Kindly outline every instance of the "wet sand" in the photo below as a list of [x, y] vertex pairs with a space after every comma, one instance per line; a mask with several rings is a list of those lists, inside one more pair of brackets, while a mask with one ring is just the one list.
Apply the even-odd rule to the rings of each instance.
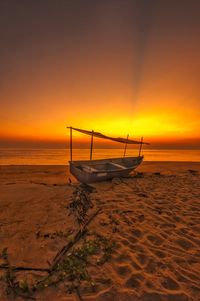
[[[91, 185], [97, 189], [89, 195], [94, 206], [88, 212], [89, 217], [98, 207], [102, 210], [88, 226], [88, 237], [97, 233], [115, 242], [110, 259], [103, 266], [93, 265], [87, 267], [92, 279], [92, 284], [82, 280], [79, 286], [80, 297], [73, 292], [70, 294], [63, 282], [55, 286], [51, 286], [36, 292], [31, 296], [37, 300], [65, 300], [104, 301], [132, 301], [136, 300], [153, 301], [167, 300], [174, 301], [200, 300], [200, 163], [178, 162], [146, 162], [129, 178], [117, 179]], [[69, 203], [78, 184], [70, 175], [65, 166], [0, 166], [0, 253], [6, 247], [10, 265], [15, 266], [48, 267], [57, 253], [67, 241], [78, 230], [79, 226], [73, 215], [69, 215]], [[16, 272], [18, 278], [32, 282], [41, 277], [45, 272]], [[0, 280], [0, 300], [13, 300], [13, 295], [7, 294], [5, 280]], [[1, 276], [5, 275], [5, 270], [0, 270]], [[19, 295], [14, 300], [24, 300]], [[71, 177], [72, 185], [68, 182]]]

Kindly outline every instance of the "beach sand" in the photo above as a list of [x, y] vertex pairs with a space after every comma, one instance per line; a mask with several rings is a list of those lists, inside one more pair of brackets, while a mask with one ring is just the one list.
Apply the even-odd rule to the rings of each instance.
[[[49, 300], [120, 301], [132, 301], [136, 300], [153, 301], [167, 300], [174, 301], [200, 300], [200, 163], [178, 162], [144, 162], [140, 168], [130, 178], [116, 179], [106, 182], [91, 184], [97, 189], [89, 195], [93, 204], [87, 213], [89, 218], [99, 207], [101, 210], [88, 226], [88, 231], [84, 239], [93, 238], [97, 234], [107, 238], [112, 243], [111, 257], [101, 265], [88, 263], [87, 269], [91, 277], [90, 281], [81, 281], [75, 291], [69, 291], [69, 282], [64, 280], [56, 285], [37, 290], [32, 296], [36, 300]], [[13, 266], [23, 266], [47, 269], [58, 251], [71, 240], [80, 227], [74, 215], [69, 213], [69, 204], [73, 197], [78, 185], [65, 166], [0, 166], [0, 253], [6, 247], [9, 264]], [[46, 272], [26, 271], [15, 272], [16, 280], [24, 284], [26, 280], [30, 285], [47, 274]], [[13, 292], [6, 293], [5, 269], [0, 269], [0, 275], [4, 277], [0, 282], [0, 301], [13, 300]], [[15, 296], [14, 300], [23, 300], [23, 297]], [[1, 264], [5, 263], [5, 258], [0, 258]], [[71, 177], [72, 185], [68, 182]], [[81, 246], [81, 239], [77, 244]]]

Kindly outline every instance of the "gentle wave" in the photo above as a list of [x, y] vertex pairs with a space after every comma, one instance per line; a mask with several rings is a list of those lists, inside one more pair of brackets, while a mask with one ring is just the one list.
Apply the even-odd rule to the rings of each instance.
[[[0, 149], [0, 165], [67, 165], [69, 160], [69, 150], [63, 149], [30, 149]], [[200, 162], [200, 150], [169, 150], [165, 149], [161, 150], [155, 149], [147, 149], [142, 152], [146, 161], [187, 161]], [[123, 157], [123, 149], [95, 149], [93, 152], [93, 159], [107, 158], [112, 157]], [[73, 149], [73, 160], [85, 160], [89, 159], [89, 149]], [[127, 150], [126, 156], [134, 156], [138, 155], [138, 151], [134, 150]]]

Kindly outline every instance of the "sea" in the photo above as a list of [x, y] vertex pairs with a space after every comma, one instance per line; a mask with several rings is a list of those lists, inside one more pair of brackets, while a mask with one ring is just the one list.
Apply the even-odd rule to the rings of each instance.
[[[54, 149], [40, 148], [36, 149], [26, 148], [18, 148], [14, 149], [2, 148], [0, 150], [0, 165], [68, 165], [69, 158], [70, 154], [68, 149]], [[151, 149], [147, 149], [142, 152], [145, 161], [181, 161], [196, 162], [200, 162], [200, 150], [191, 150]], [[93, 149], [93, 159], [109, 158], [122, 157], [124, 152], [123, 149]], [[73, 149], [73, 160], [88, 160], [90, 153], [89, 149]], [[126, 156], [137, 156], [139, 151], [133, 150], [127, 150]]]

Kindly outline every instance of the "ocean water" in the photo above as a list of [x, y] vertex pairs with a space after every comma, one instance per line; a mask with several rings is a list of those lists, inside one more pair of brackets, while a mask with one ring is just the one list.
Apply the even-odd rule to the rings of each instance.
[[[10, 149], [2, 148], [0, 151], [0, 165], [67, 165], [69, 158], [69, 149], [28, 149], [30, 148], [22, 149]], [[200, 150], [170, 150], [164, 149], [160, 150], [156, 149], [147, 149], [142, 152], [145, 161], [181, 161], [200, 162]], [[93, 152], [93, 159], [107, 158], [112, 157], [123, 157], [123, 149], [95, 149]], [[80, 160], [89, 159], [89, 149], [73, 149], [73, 160]], [[136, 150], [127, 150], [126, 156], [138, 156], [138, 151]]]

